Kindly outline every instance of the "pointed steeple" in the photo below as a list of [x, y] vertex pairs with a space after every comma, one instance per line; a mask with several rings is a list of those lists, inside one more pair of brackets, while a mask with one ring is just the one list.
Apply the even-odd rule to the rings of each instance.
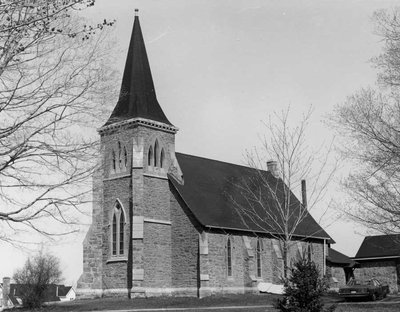
[[157, 100], [149, 63], [142, 34], [138, 16], [137, 15], [138, 10], [136, 8], [134, 23], [128, 52], [124, 71], [120, 93], [118, 102], [105, 126], [118, 122], [134, 118], [142, 118], [164, 123], [170, 125], [172, 125], [166, 117]]

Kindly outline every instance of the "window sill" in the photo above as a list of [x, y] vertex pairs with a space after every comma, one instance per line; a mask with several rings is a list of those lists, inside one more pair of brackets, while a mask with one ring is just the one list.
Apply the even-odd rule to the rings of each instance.
[[122, 262], [126, 262], [128, 261], [127, 257], [123, 256], [118, 257], [116, 256], [109, 258], [106, 262], [106, 264], [111, 263]]

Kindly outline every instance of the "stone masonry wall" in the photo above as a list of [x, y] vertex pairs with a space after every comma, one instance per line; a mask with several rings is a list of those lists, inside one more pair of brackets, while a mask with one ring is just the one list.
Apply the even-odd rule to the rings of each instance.
[[[339, 267], [329, 266], [327, 268], [327, 276], [330, 277], [330, 287], [336, 289], [346, 285], [346, 276], [343, 267]], [[334, 278], [338, 281], [337, 282], [332, 279], [333, 278]]]
[[102, 212], [103, 189], [102, 180], [103, 170], [98, 170], [93, 177], [93, 192], [92, 215], [92, 223], [83, 242], [83, 272], [78, 281], [77, 286], [77, 297], [92, 297], [101, 295], [102, 283], [102, 251], [103, 237], [102, 233], [103, 227]]
[[171, 225], [157, 224], [145, 222], [144, 225], [144, 240], [143, 238], [145, 259], [144, 264], [144, 281], [143, 286], [146, 288], [167, 288], [171, 287]]
[[[170, 222], [169, 202], [170, 198], [167, 176], [168, 167], [171, 162], [170, 151], [174, 149], [174, 138], [173, 134], [143, 126], [124, 126], [107, 132], [102, 137], [102, 145], [104, 149], [104, 191], [103, 236], [103, 289], [114, 295], [118, 292], [124, 295], [128, 285], [128, 270], [127, 266], [129, 239], [130, 241], [129, 219], [130, 199], [132, 198], [133, 217], [139, 216], [145, 219], [153, 219]], [[143, 228], [143, 238], [133, 240], [133, 279], [132, 283], [135, 290], [154, 287], [163, 288], [171, 284], [171, 259], [171, 241], [170, 226], [163, 224], [157, 224], [145, 221]], [[124, 255], [116, 257], [111, 254], [111, 232], [112, 212], [117, 198], [124, 208], [125, 216], [125, 234]], [[164, 149], [165, 158], [163, 168], [148, 166], [148, 149], [158, 139], [159, 150]], [[126, 148], [127, 155], [125, 167], [125, 156], [120, 162], [118, 158], [118, 151], [123, 154]], [[113, 163], [113, 149], [117, 159], [115, 171]]]
[[[121, 295], [125, 295], [123, 291], [127, 289], [127, 264], [128, 254], [129, 232], [129, 217], [130, 177], [122, 177], [117, 179], [109, 180], [104, 181], [104, 198], [103, 221], [103, 253], [102, 257], [103, 261], [103, 289], [110, 289], [108, 290], [120, 289]], [[112, 214], [116, 200], [120, 202], [123, 208], [125, 215], [125, 223], [124, 248], [124, 252], [123, 256], [113, 257], [111, 250], [111, 234]]]
[[399, 279], [395, 260], [368, 261], [358, 261], [360, 264], [360, 268], [356, 268], [354, 271], [354, 275], [355, 279], [359, 279], [363, 281], [373, 278], [375, 278], [385, 285], [389, 285], [390, 292], [397, 293], [399, 289], [398, 287]]
[[[208, 233], [208, 247], [209, 251], [208, 255], [209, 263], [208, 267], [209, 281], [203, 285], [212, 293], [240, 293], [254, 291], [259, 281], [269, 282], [273, 282], [273, 273], [274, 269], [273, 260], [273, 250], [270, 238], [260, 238], [261, 248], [261, 276], [257, 277], [257, 262], [256, 255], [257, 237], [248, 235], [234, 234], [229, 235], [222, 233]], [[232, 276], [228, 276], [227, 269], [227, 241], [230, 236], [232, 249]]]
[[196, 219], [183, 202], [172, 185], [170, 185], [171, 198], [170, 196], [172, 229], [171, 235], [172, 261], [171, 275], [172, 281], [172, 287], [175, 289], [181, 289], [176, 293], [180, 295], [198, 296], [198, 291], [200, 279], [199, 256], [199, 234], [202, 230]]

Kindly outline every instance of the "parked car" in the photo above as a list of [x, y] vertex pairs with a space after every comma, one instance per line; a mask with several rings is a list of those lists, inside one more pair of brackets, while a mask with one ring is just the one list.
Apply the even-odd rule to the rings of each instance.
[[364, 297], [373, 301], [379, 298], [380, 299], [385, 298], [389, 291], [389, 285], [382, 285], [379, 281], [375, 279], [371, 279], [367, 281], [363, 282], [355, 279], [351, 279], [346, 286], [339, 289], [339, 295], [345, 299], [356, 298]]

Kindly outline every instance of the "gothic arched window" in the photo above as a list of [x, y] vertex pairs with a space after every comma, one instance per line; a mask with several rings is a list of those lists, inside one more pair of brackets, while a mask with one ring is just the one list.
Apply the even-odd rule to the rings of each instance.
[[112, 233], [111, 237], [112, 243], [112, 256], [124, 256], [125, 240], [125, 215], [120, 203], [116, 200], [113, 211], [112, 222]]
[[163, 168], [164, 166], [164, 162], [165, 158], [164, 149], [162, 149], [160, 155], [160, 167]]
[[151, 166], [152, 165], [153, 157], [153, 147], [151, 146], [149, 147], [148, 156], [148, 166]]
[[261, 277], [261, 268], [262, 264], [261, 255], [261, 246], [260, 239], [257, 239], [256, 253], [256, 257], [257, 273], [257, 277]]
[[126, 147], [124, 145], [124, 167], [127, 168], [128, 164], [128, 156]]
[[232, 250], [231, 241], [230, 237], [228, 237], [227, 242], [227, 247], [226, 245], [227, 253], [227, 273], [228, 277], [231, 277], [232, 275]]
[[112, 150], [111, 156], [112, 160], [111, 158], [112, 164], [111, 168], [115, 173], [116, 169], [116, 155], [114, 150]]
[[123, 156], [122, 153], [121, 144], [118, 140], [118, 151], [117, 149], [118, 157], [118, 164], [120, 169], [122, 169], [123, 162], [122, 157]]
[[119, 231], [119, 248], [120, 254], [123, 254], [124, 248], [124, 224], [125, 226], [124, 214], [122, 213], [120, 214]]
[[154, 146], [154, 167], [157, 167], [158, 165], [158, 164], [157, 160], [159, 147], [158, 140], [156, 140]]
[[112, 255], [117, 255], [117, 225], [116, 216], [117, 215], [113, 214], [112, 231]]

